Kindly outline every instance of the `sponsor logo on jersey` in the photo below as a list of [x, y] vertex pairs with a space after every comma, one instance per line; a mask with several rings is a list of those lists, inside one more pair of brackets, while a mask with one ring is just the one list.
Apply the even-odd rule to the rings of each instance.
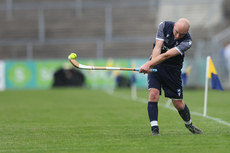
[[177, 89], [178, 96], [182, 95], [181, 94], [181, 89]]

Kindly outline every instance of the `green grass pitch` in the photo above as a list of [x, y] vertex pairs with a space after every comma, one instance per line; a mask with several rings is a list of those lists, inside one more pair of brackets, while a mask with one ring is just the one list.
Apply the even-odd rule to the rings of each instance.
[[[204, 90], [184, 90], [184, 98], [191, 111], [193, 123], [204, 131], [204, 135], [192, 135], [184, 126], [184, 124], [177, 112], [164, 106], [167, 100], [161, 96], [159, 110], [159, 123], [161, 136], [152, 136], [147, 113], [147, 105], [144, 100], [131, 100], [130, 89], [116, 90], [114, 94], [109, 94], [101, 90], [93, 90], [73, 88], [69, 89], [37, 90], [11, 90], [0, 92], [0, 152], [5, 153], [102, 153], [149, 153], [209, 153], [225, 153], [230, 151], [230, 127], [212, 119], [203, 117], [194, 113], [203, 113]], [[230, 124], [230, 110], [229, 91], [222, 92], [210, 90], [208, 97], [208, 116], [218, 118]], [[137, 90], [138, 98], [147, 99], [148, 94], [147, 90]]]

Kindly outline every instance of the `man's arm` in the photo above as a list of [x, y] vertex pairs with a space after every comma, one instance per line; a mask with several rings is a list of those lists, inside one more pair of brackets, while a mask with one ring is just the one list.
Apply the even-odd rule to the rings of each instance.
[[166, 52], [162, 54], [161, 54], [155, 58], [150, 61], [150, 67], [154, 66], [161, 63], [162, 62], [170, 58], [181, 54], [175, 49], [177, 48], [173, 48], [171, 49]]
[[146, 63], [141, 66], [139, 72], [142, 73], [148, 73], [148, 69], [149, 70], [151, 66], [151, 62], [153, 58], [154, 59], [158, 56], [160, 55], [162, 46], [164, 42], [165, 41], [160, 40], [156, 40], [155, 46], [152, 52], [152, 56], [151, 61], [146, 62]]
[[161, 51], [164, 41], [160, 40], [156, 40], [155, 46], [152, 53], [152, 59], [160, 55], [161, 53]]
[[173, 48], [164, 53], [160, 54], [162, 45], [163, 45], [163, 41], [157, 40], [152, 55], [152, 59], [141, 66], [139, 72], [142, 73], [147, 73], [151, 72], [150, 69], [150, 67], [152, 67], [170, 58], [181, 54], [176, 50], [178, 49], [174, 48]]

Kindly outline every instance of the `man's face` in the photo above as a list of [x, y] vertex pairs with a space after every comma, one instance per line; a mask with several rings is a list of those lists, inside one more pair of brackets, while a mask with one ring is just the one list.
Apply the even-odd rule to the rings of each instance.
[[179, 39], [183, 38], [187, 33], [187, 30], [181, 27], [177, 24], [175, 22], [174, 26], [174, 30], [173, 31], [174, 37], [176, 40]]

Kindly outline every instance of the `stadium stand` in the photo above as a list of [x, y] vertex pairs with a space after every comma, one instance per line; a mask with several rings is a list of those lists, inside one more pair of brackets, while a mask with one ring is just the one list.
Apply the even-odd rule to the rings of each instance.
[[100, 37], [104, 37], [105, 33], [104, 31], [105, 27], [104, 22], [105, 22], [104, 13], [105, 13], [103, 8], [89, 8], [87, 9], [83, 9], [83, 12], [81, 17], [77, 17], [74, 9], [62, 9], [56, 10], [58, 9], [52, 10], [46, 10], [45, 13], [45, 22], [47, 26], [46, 29], [46, 35], [47, 39], [52, 38], [50, 39], [59, 38], [89, 38]]
[[[189, 17], [194, 25], [191, 30], [194, 41], [207, 40], [211, 34], [217, 32], [211, 28], [215, 26], [216, 21], [220, 20], [219, 15], [219, 7], [213, 7], [216, 15], [214, 22], [209, 21], [210, 13], [207, 16], [211, 6], [207, 0], [203, 0], [198, 4], [202, 3], [204, 7], [198, 6], [196, 2], [191, 9], [196, 9], [188, 12], [197, 12], [196, 14], [192, 13], [186, 15], [186, 11], [190, 8], [184, 7], [182, 3], [177, 9], [177, 14], [172, 12], [176, 6], [172, 3], [177, 0], [166, 4], [166, 0], [162, 1], [156, 0], [144, 0], [140, 1], [136, 0], [5, 0], [0, 7], [0, 20], [1, 24], [0, 33], [0, 59], [48, 59], [52, 58], [61, 59], [65, 58], [70, 52], [77, 51], [79, 56], [83, 58], [106, 58], [110, 57], [119, 58], [146, 58], [151, 52], [154, 35], [156, 31], [157, 25], [161, 18], [178, 19], [181, 13]], [[198, 26], [202, 19], [206, 19], [209, 26]], [[207, 14], [197, 17], [197, 13], [202, 11]], [[187, 54], [194, 57], [195, 52], [195, 48], [191, 48], [194, 52]], [[215, 1], [215, 6], [219, 6], [220, 2]], [[186, 0], [185, 3], [189, 2]], [[170, 14], [170, 16], [165, 15]]]
[[8, 19], [5, 12], [2, 11], [0, 14], [0, 20], [1, 24], [0, 33], [0, 40], [9, 40], [28, 39], [33, 40], [37, 39], [38, 35], [38, 28], [37, 11], [33, 10], [18, 10], [12, 12], [13, 16], [12, 18]]
[[[20, 0], [18, 1], [12, 1], [11, 7], [2, 8], [0, 19], [3, 28], [0, 29], [0, 52], [3, 53], [0, 59], [46, 59], [55, 58], [59, 59], [64, 58], [71, 52], [78, 50], [78, 54], [83, 58], [101, 58], [116, 55], [115, 57], [140, 57], [147, 57], [141, 51], [151, 47], [152, 43], [152, 37], [154, 20], [155, 16], [151, 12], [148, 5], [150, 0], [141, 3], [128, 0], [122, 1], [111, 1], [99, 0], [95, 1], [87, 0], [82, 1], [76, 0]], [[79, 9], [78, 5], [82, 5], [79, 12]], [[146, 39], [149, 45], [146, 46]], [[111, 14], [107, 15], [109, 10]]]

